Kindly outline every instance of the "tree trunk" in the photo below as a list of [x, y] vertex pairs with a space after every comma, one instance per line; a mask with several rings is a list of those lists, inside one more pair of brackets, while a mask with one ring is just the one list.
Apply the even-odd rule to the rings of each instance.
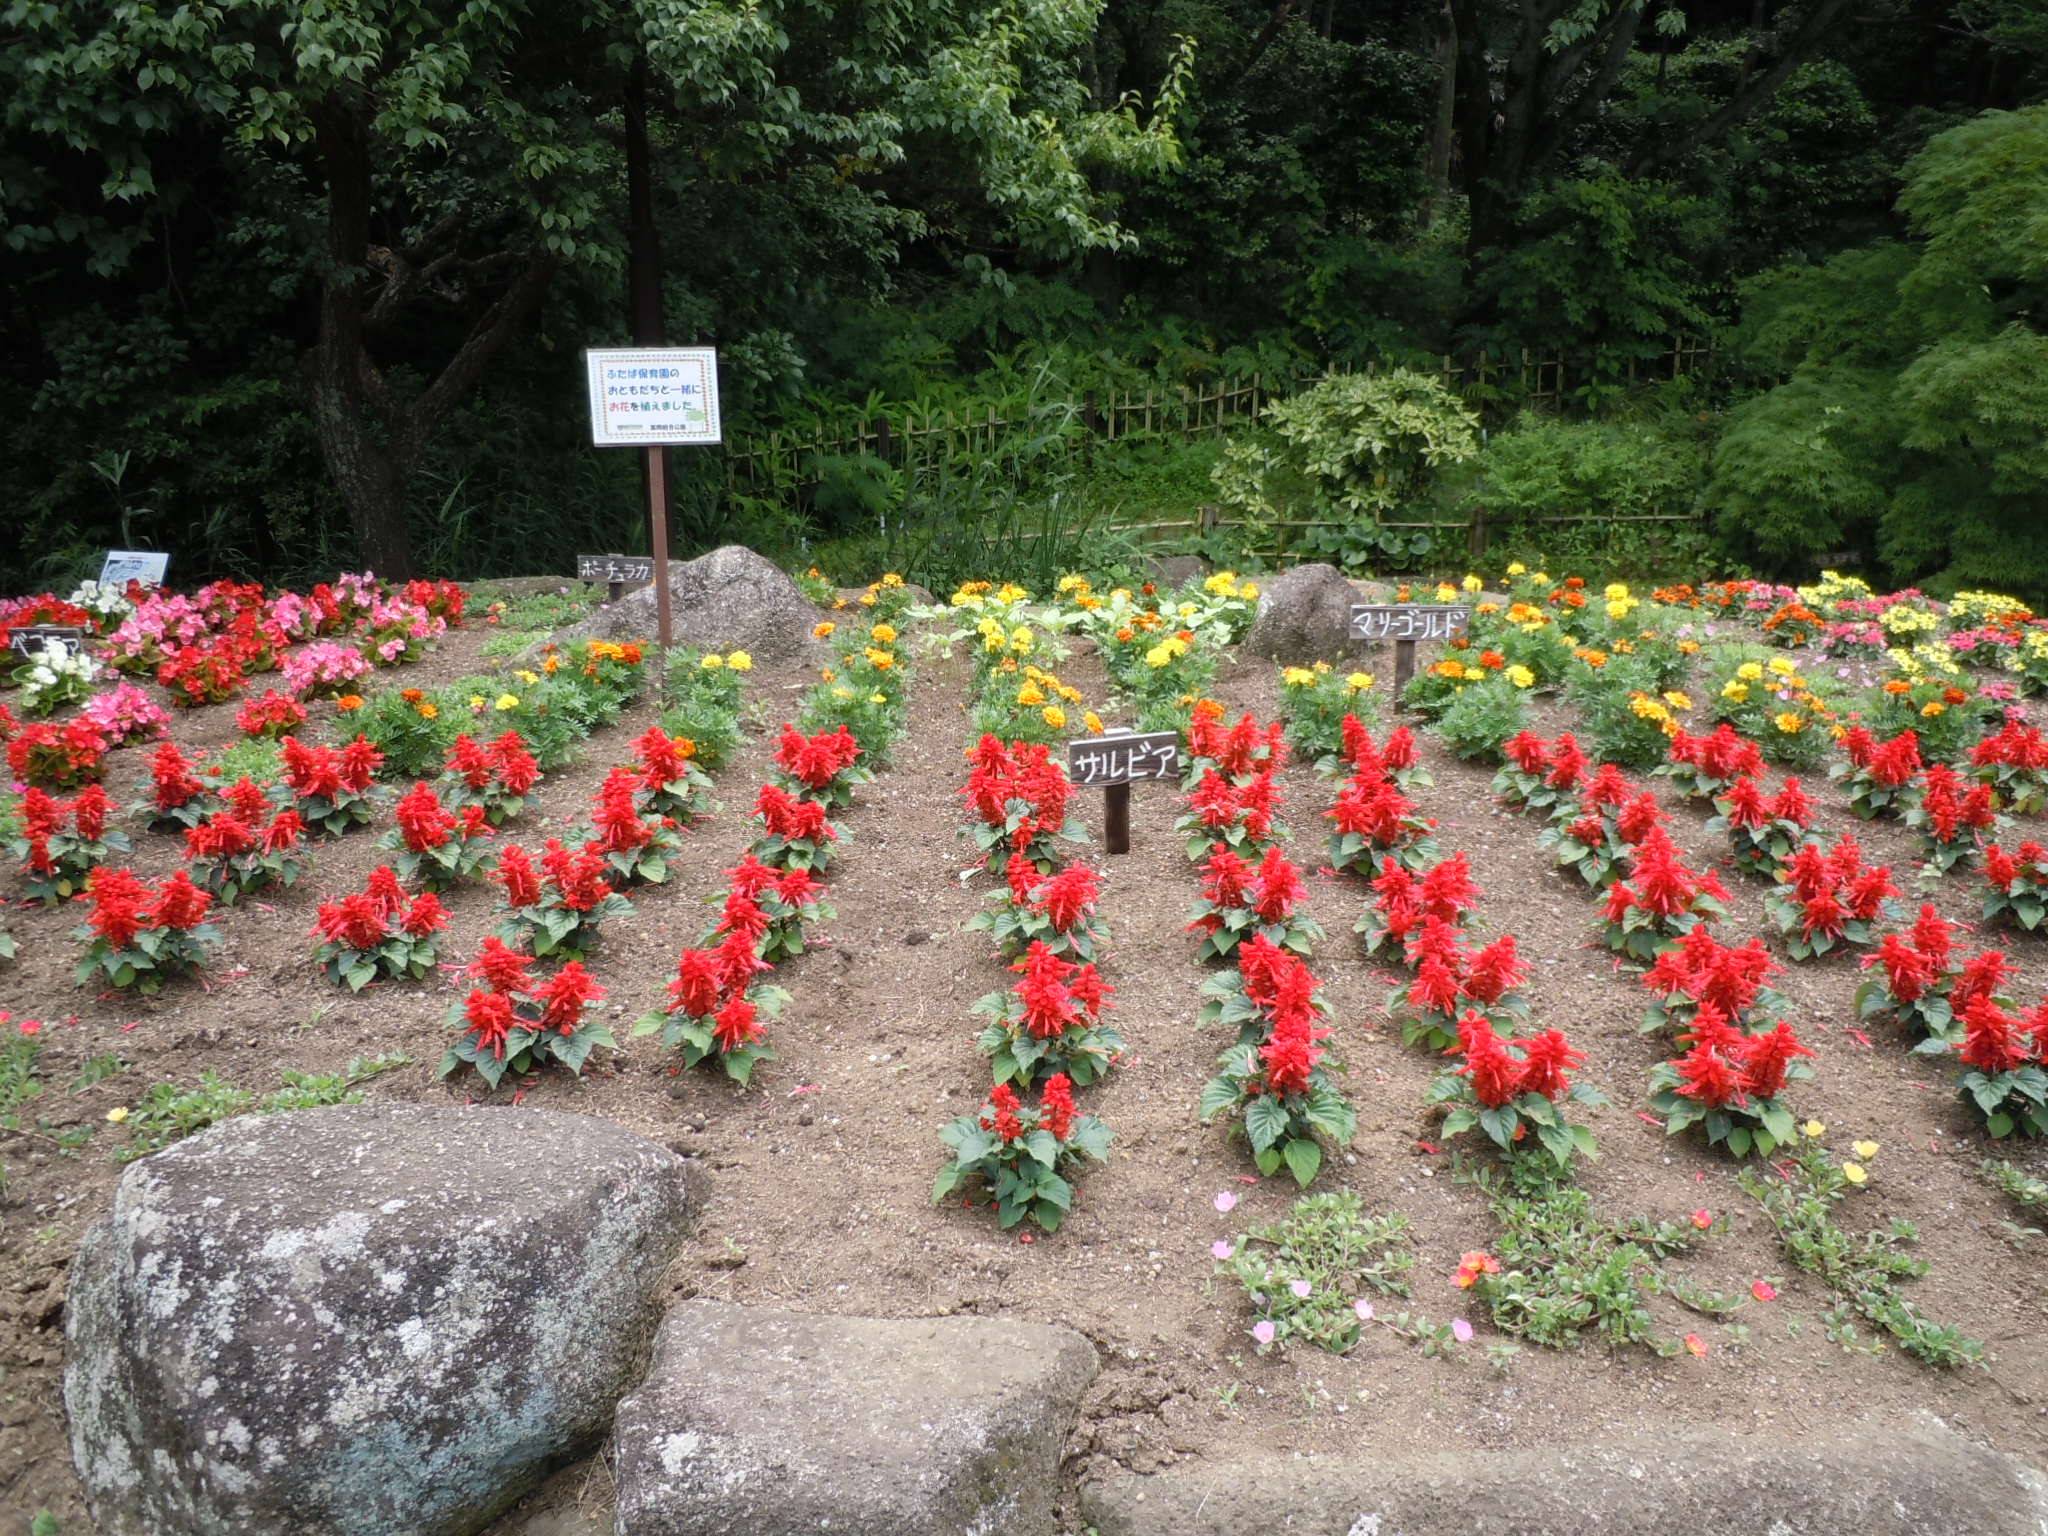
[[371, 414], [381, 414], [381, 383], [369, 361], [364, 334], [363, 286], [370, 225], [371, 181], [366, 122], [345, 108], [334, 108], [321, 115], [315, 130], [328, 185], [328, 262], [321, 289], [318, 340], [307, 360], [312, 415], [326, 465], [348, 508], [359, 559], [378, 574], [402, 580], [415, 574], [410, 536], [405, 516], [404, 479], [396, 445], [373, 429]]
[[1439, 7], [1435, 59], [1438, 80], [1434, 119], [1425, 167], [1429, 190], [1421, 224], [1426, 228], [1435, 221], [1448, 197], [1457, 112], [1458, 38], [1457, 18], [1451, 0], [1443, 0]]

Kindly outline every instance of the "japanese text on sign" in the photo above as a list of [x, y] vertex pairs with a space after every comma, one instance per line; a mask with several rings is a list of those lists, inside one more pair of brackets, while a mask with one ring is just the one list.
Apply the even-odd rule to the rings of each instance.
[[653, 563], [652, 556], [596, 555], [578, 554], [578, 580], [594, 583], [636, 583], [653, 581]]
[[1069, 741], [1067, 763], [1070, 781], [1077, 787], [1099, 787], [1174, 776], [1178, 771], [1178, 737], [1172, 732], [1141, 734], [1131, 733]]
[[166, 573], [169, 556], [164, 552], [111, 550], [105, 555], [98, 581], [103, 586], [124, 587], [131, 580], [139, 580], [147, 586], [160, 586]]
[[1463, 605], [1385, 605], [1353, 604], [1350, 613], [1350, 635], [1364, 640], [1422, 641], [1446, 641], [1464, 634], [1469, 624], [1470, 609]]
[[85, 648], [85, 631], [76, 626], [28, 625], [13, 629], [9, 635], [8, 647], [11, 652], [25, 658], [43, 654], [59, 657], [69, 657]]
[[716, 355], [712, 348], [624, 348], [586, 351], [593, 442], [599, 446], [642, 446], [668, 444], [714, 444], [721, 441]]

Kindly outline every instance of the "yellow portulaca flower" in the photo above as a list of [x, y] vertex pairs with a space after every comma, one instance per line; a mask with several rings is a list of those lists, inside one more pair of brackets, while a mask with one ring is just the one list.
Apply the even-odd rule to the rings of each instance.
[[1867, 1172], [1861, 1164], [1853, 1161], [1847, 1161], [1842, 1164], [1842, 1174], [1851, 1185], [1862, 1186], [1867, 1182]]
[[106, 1120], [117, 1125], [125, 1122], [129, 1115], [129, 1110], [125, 1107], [117, 1107], [108, 1111], [105, 1116]]
[[1872, 1161], [1878, 1153], [1880, 1149], [1878, 1142], [1867, 1140], [1859, 1140], [1853, 1144], [1852, 1149], [1858, 1159], [1866, 1163]]
[[1809, 1139], [1817, 1139], [1825, 1134], [1826, 1127], [1825, 1123], [1816, 1119], [1810, 1119], [1801, 1126], [1802, 1133]]

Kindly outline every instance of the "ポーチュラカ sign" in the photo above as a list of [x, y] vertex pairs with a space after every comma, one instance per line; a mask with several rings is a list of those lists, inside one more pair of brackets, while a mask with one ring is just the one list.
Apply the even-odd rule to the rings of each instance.
[[1378, 604], [1353, 604], [1350, 611], [1350, 632], [1353, 637], [1370, 641], [1443, 642], [1462, 636], [1469, 626], [1470, 610], [1466, 605]]
[[653, 556], [629, 556], [610, 554], [594, 555], [578, 554], [578, 577], [581, 581], [611, 585], [650, 582], [654, 576]]
[[1173, 732], [1112, 734], [1068, 742], [1067, 759], [1069, 778], [1075, 787], [1101, 787], [1175, 776], [1179, 766], [1178, 736]]
[[169, 555], [164, 552], [113, 550], [106, 553], [98, 580], [101, 586], [125, 587], [130, 580], [138, 580], [148, 586], [160, 586], [166, 573]]
[[641, 446], [720, 443], [721, 437], [716, 355], [713, 348], [617, 348], [586, 351], [593, 442], [599, 446]]

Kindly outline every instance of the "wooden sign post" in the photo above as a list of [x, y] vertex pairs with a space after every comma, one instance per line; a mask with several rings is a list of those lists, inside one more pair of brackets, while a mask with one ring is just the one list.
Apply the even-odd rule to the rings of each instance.
[[1077, 788], [1102, 787], [1105, 792], [1105, 846], [1109, 855], [1125, 854], [1130, 848], [1130, 784], [1136, 781], [1174, 777], [1179, 771], [1179, 740], [1176, 732], [1138, 733], [1123, 730], [1068, 742], [1067, 764], [1070, 782]]
[[722, 441], [715, 348], [639, 348], [590, 349], [585, 353], [593, 438], [595, 446], [638, 446], [645, 454], [651, 542], [651, 575], [655, 585], [659, 645], [665, 650], [672, 642], [671, 596], [668, 572], [666, 472], [666, 446], [716, 444]]
[[608, 588], [607, 603], [616, 602], [622, 595], [626, 584], [643, 584], [653, 580], [655, 564], [653, 557], [612, 554], [578, 554], [577, 578], [587, 583], [604, 583]]
[[1361, 604], [1351, 606], [1349, 632], [1352, 637], [1372, 641], [1392, 640], [1395, 645], [1394, 708], [1402, 709], [1402, 695], [1414, 672], [1416, 642], [1421, 641], [1447, 642], [1467, 632], [1471, 611], [1466, 605]]

